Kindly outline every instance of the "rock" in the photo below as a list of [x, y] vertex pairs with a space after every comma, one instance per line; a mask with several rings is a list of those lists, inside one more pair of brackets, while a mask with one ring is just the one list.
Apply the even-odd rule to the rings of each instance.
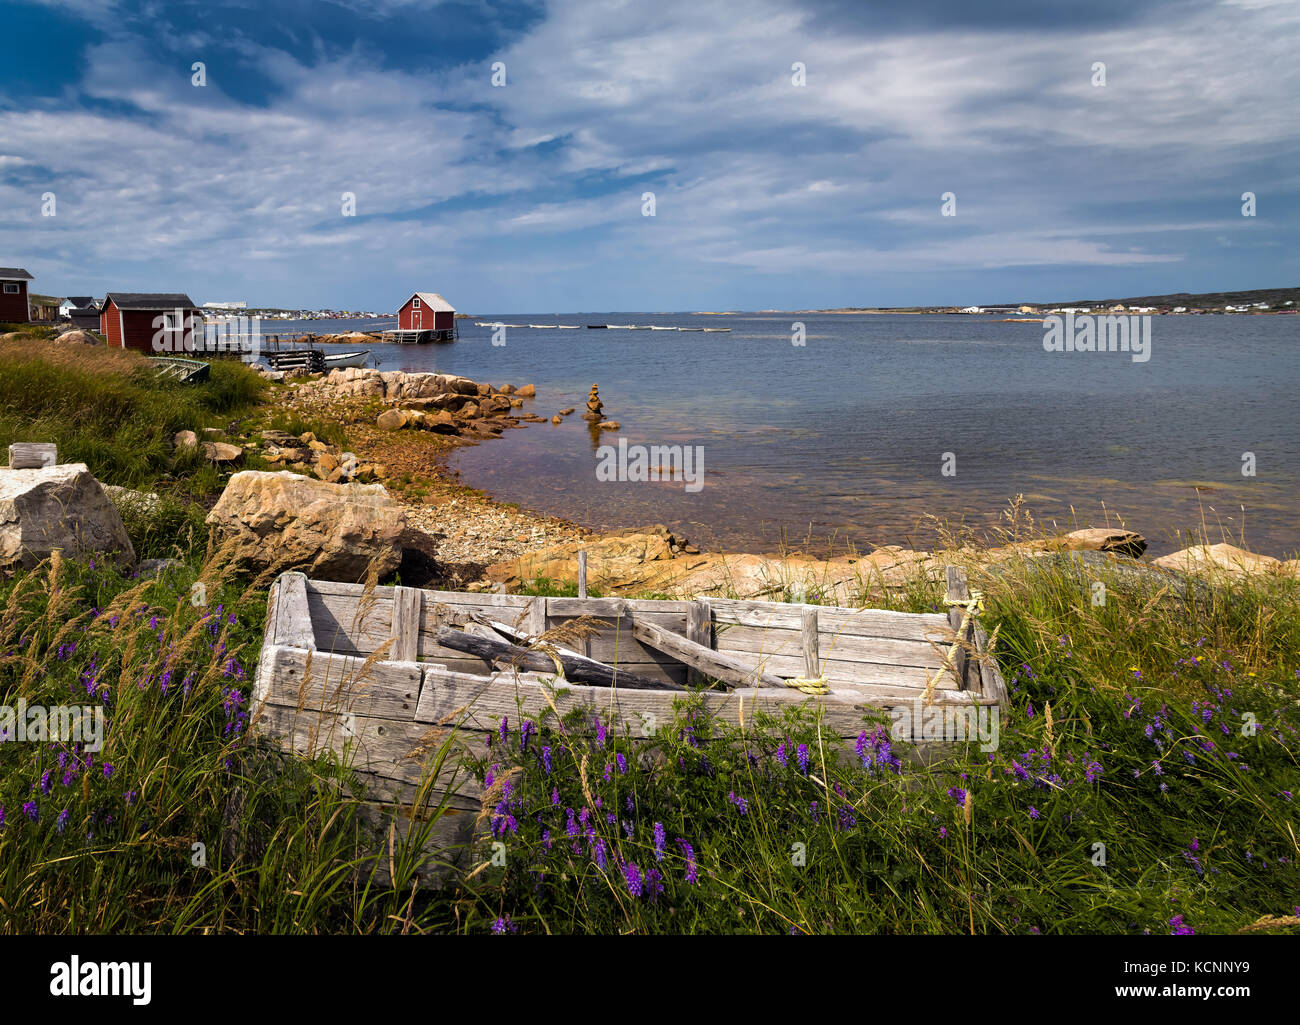
[[221, 438], [225, 436], [225, 432], [223, 429], [214, 427], [205, 427], [201, 429], [204, 438], [211, 439]]
[[179, 560], [167, 558], [161, 559], [149, 559], [141, 561], [135, 568], [136, 575], [141, 578], [148, 578], [155, 577], [172, 570], [185, 568], [185, 564]]
[[399, 539], [406, 525], [403, 508], [391, 499], [382, 485], [335, 484], [285, 472], [242, 471], [234, 475], [206, 520], [226, 539], [237, 539], [236, 561], [258, 571], [298, 568], [319, 579], [361, 582], [373, 561], [381, 577], [395, 570], [402, 559]]
[[566, 416], [570, 415], [575, 411], [575, 407], [569, 407], [559, 411], [559, 416]]
[[490, 385], [486, 383], [477, 383], [477, 394], [481, 397], [490, 395], [492, 390]]
[[280, 447], [296, 448], [300, 446], [300, 442], [295, 436], [291, 435], [286, 432], [277, 430], [264, 430], [260, 432], [260, 436], [263, 440]]
[[522, 408], [523, 404], [523, 399], [516, 397], [511, 397], [510, 402], [510, 406], [513, 408]]
[[238, 447], [224, 442], [202, 442], [202, 448], [205, 458], [212, 462], [220, 464], [229, 464], [237, 462], [242, 459], [243, 451]]
[[1275, 558], [1255, 554], [1225, 543], [1206, 546], [1196, 546], [1178, 551], [1154, 560], [1152, 565], [1185, 573], [1213, 574], [1222, 573], [1232, 577], [1242, 577], [1251, 575], [1280, 574], [1283, 570], [1283, 564]]
[[613, 430], [617, 430], [621, 429], [621, 424], [617, 421], [602, 421], [597, 424], [597, 429], [606, 431]]
[[117, 508], [127, 506], [147, 511], [152, 509], [159, 503], [159, 496], [155, 493], [147, 493], [113, 485], [102, 485], [104, 491]]
[[327, 475], [341, 466], [339, 459], [329, 452], [322, 452], [316, 463], [316, 469], [319, 475]]
[[86, 331], [78, 329], [74, 329], [63, 332], [54, 340], [59, 343], [70, 344], [78, 344], [97, 345], [102, 344], [99, 339], [92, 334]]
[[477, 417], [479, 414], [479, 407], [477, 403], [469, 402], [461, 408], [460, 412], [463, 417], [470, 419]]
[[500, 394], [509, 396], [515, 393], [516, 389], [514, 385], [510, 384], [504, 384], [499, 390]]
[[298, 436], [298, 440], [304, 445], [309, 445], [317, 440], [317, 439], [313, 432], [310, 431]]
[[56, 549], [62, 549], [65, 555], [88, 555], [98, 552], [113, 552], [125, 564], [134, 563], [135, 553], [117, 509], [84, 463], [73, 463], [35, 469], [0, 469], [0, 568], [21, 567], [31, 569]]
[[190, 448], [196, 448], [198, 444], [198, 438], [194, 431], [187, 430], [183, 430], [173, 435], [173, 444], [177, 449]]
[[532, 383], [525, 385], [517, 390], [517, 395], [523, 398], [531, 398], [536, 396], [536, 390], [534, 385]]
[[604, 419], [602, 412], [603, 405], [599, 397], [597, 384], [593, 383], [586, 405], [587, 412], [582, 415], [582, 419], [594, 423], [598, 423]]
[[398, 430], [404, 428], [408, 423], [409, 415], [406, 411], [398, 409], [391, 409], [383, 411], [378, 417], [376, 423], [379, 428], [386, 430]]
[[1118, 528], [1088, 528], [1074, 531], [1066, 535], [1064, 539], [1066, 550], [1091, 550], [1120, 553], [1135, 559], [1140, 558], [1147, 548], [1147, 541], [1143, 536], [1135, 532]]
[[552, 418], [551, 422], [555, 425], [559, 425], [563, 422], [562, 417], [557, 414]]

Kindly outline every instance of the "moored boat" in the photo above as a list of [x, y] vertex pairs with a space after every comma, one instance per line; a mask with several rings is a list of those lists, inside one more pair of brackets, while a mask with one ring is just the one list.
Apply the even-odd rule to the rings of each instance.
[[325, 353], [324, 360], [326, 370], [331, 369], [353, 367], [364, 367], [371, 350], [358, 350], [349, 352], [335, 353]]

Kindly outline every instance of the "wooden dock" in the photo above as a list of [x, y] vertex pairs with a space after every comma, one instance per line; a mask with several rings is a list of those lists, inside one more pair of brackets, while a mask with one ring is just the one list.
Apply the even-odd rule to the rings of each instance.
[[381, 332], [381, 337], [384, 342], [404, 345], [454, 341], [456, 334], [456, 327], [449, 329], [392, 329]]

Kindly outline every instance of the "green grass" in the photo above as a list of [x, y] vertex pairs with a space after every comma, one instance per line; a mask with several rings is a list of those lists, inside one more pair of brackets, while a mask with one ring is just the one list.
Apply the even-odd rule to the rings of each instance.
[[[618, 732], [586, 710], [530, 721], [525, 742], [518, 714], [497, 734], [455, 734], [437, 744], [432, 773], [460, 762], [486, 786], [484, 837], [466, 856], [470, 872], [449, 889], [411, 896], [423, 835], [395, 835], [399, 886], [352, 884], [388, 857], [344, 791], [356, 783], [345, 760], [272, 757], [243, 743], [243, 720], [265, 612], [265, 594], [241, 589], [216, 563], [144, 583], [109, 569], [59, 563], [0, 585], [0, 703], [66, 700], [92, 679], [114, 722], [104, 752], [63, 786], [57, 746], [0, 744], [0, 897], [13, 912], [0, 928], [12, 931], [576, 932], [953, 933], [1228, 933], [1263, 922], [1268, 930], [1297, 932], [1296, 748], [1299, 737], [1300, 584], [1286, 580], [1220, 581], [1195, 602], [1127, 590], [1123, 579], [1106, 577], [1106, 603], [1094, 605], [1092, 580], [1026, 563], [979, 580], [1011, 697], [992, 750], [960, 742], [927, 767], [890, 733], [890, 719], [864, 715], [859, 738], [831, 733], [812, 711], [746, 716], [742, 727], [713, 719], [685, 695], [673, 720]], [[570, 586], [538, 580], [532, 593], [571, 594]], [[916, 583], [916, 598], [939, 602], [938, 584]], [[206, 866], [192, 864], [195, 843], [205, 844]], [[206, 583], [205, 604], [194, 605], [195, 582]]]

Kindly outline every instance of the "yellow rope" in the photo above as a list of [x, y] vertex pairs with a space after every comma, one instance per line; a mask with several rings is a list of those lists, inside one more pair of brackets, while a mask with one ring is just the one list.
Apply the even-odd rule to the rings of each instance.
[[823, 695], [831, 693], [825, 675], [812, 679], [800, 677], [786, 680], [784, 685], [810, 695]]
[[927, 705], [931, 703], [934, 690], [945, 669], [951, 671], [956, 677], [955, 659], [972, 616], [980, 614], [983, 610], [983, 592], [978, 590], [971, 590], [969, 599], [944, 598], [945, 605], [952, 607], [959, 607], [963, 609], [963, 615], [953, 643], [944, 659], [943, 664], [932, 679], [927, 671], [927, 684], [922, 701]]

